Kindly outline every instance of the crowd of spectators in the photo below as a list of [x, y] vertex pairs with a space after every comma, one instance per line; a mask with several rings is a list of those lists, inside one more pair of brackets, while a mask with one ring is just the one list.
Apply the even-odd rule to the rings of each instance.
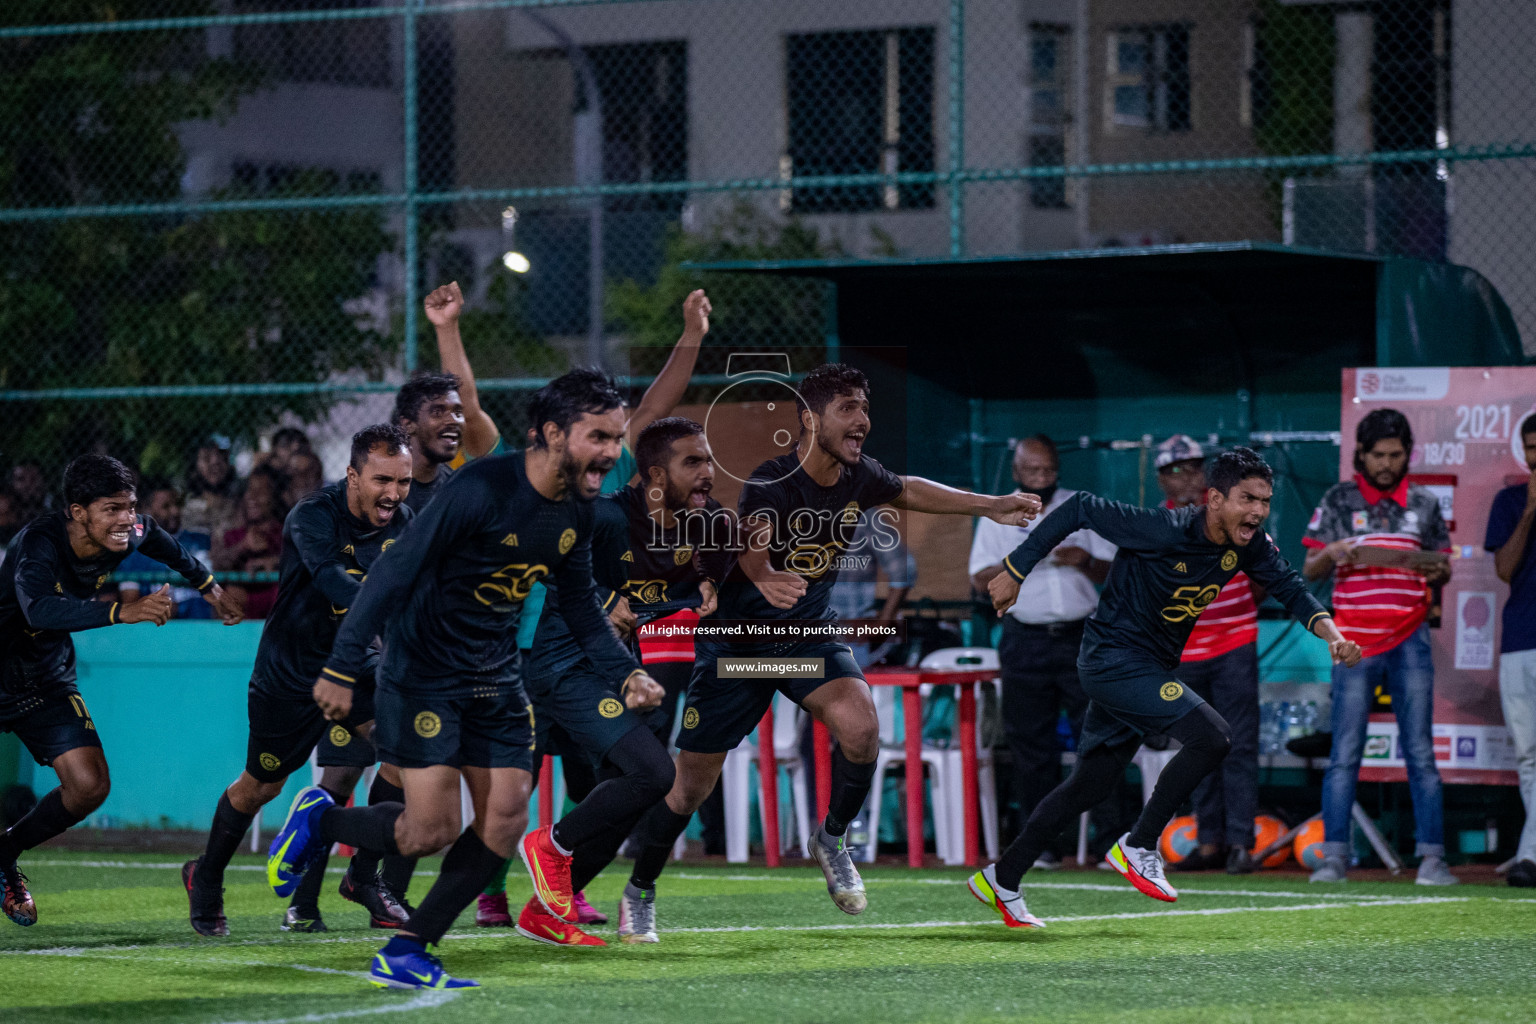
[[[140, 511], [156, 520], [225, 579], [227, 588], [242, 592], [250, 619], [268, 615], [276, 596], [275, 574], [279, 566], [284, 518], [295, 503], [324, 484], [322, 463], [305, 432], [293, 427], [276, 430], [267, 451], [258, 452], [244, 478], [237, 473], [228, 437], [213, 434], [202, 440], [191, 454], [188, 471], [182, 481], [141, 477], [138, 493]], [[62, 507], [43, 464], [26, 458], [13, 464], [0, 485], [0, 556], [21, 527], [39, 515]], [[135, 553], [119, 567], [117, 587], [103, 590], [105, 600], [135, 599], [165, 573], [162, 566]], [[212, 611], [196, 592], [172, 582], [176, 618], [207, 618]]]

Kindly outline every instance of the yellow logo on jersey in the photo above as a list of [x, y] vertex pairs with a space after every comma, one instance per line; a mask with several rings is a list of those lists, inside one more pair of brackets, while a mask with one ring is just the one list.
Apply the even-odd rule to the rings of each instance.
[[598, 711], [601, 716], [606, 719], [611, 719], [619, 717], [624, 712], [624, 707], [622, 703], [616, 699], [612, 698], [603, 698], [598, 705]]
[[263, 753], [258, 756], [258, 761], [262, 768], [270, 772], [278, 770], [281, 765], [280, 759], [274, 755], [269, 753]]
[[697, 727], [700, 717], [697, 709], [693, 707], [689, 707], [686, 711], [683, 720], [683, 728], [690, 729]]
[[1166, 683], [1160, 688], [1159, 693], [1160, 697], [1166, 701], [1173, 701], [1179, 699], [1182, 695], [1184, 690], [1181, 684], [1176, 681], [1171, 681]]
[[1223, 554], [1220, 564], [1222, 571], [1230, 571], [1235, 568], [1238, 562], [1238, 556], [1235, 551], [1229, 550]]
[[380, 550], [381, 554], [389, 549], [397, 541], [393, 538], [383, 541]]
[[56, 593], [62, 594], [63, 592], [62, 587], [60, 583], [56, 582], [54, 586]]
[[674, 561], [675, 566], [682, 566], [688, 563], [693, 558], [693, 549], [690, 547], [679, 547], [673, 551]]
[[513, 547], [518, 546], [518, 538], [516, 532], [507, 534], [500, 543], [505, 546]]
[[332, 745], [338, 747], [345, 747], [351, 742], [352, 736], [348, 730], [339, 725], [333, 725], [330, 730], [329, 734], [329, 738]]
[[626, 550], [620, 559], [620, 561], [633, 563], [634, 561], [633, 555], [631, 550]]
[[558, 546], [559, 553], [563, 555], [569, 552], [576, 542], [577, 538], [576, 530], [567, 528], [561, 535], [559, 539]]
[[849, 503], [840, 514], [842, 524], [851, 526], [857, 523], [861, 509], [857, 501]]
[[1187, 573], [1187, 564], [1181, 561], [1175, 564], [1174, 569], [1176, 572], [1183, 573]]
[[428, 711], [423, 711], [416, 716], [413, 723], [415, 731], [421, 737], [430, 739], [436, 736], [441, 730], [442, 725], [440, 717], [435, 713]]
[[632, 580], [625, 583], [624, 589], [627, 594], [640, 603], [649, 604], [658, 603], [666, 599], [666, 580]]
[[1170, 599], [1173, 603], [1161, 610], [1162, 618], [1174, 624], [1196, 619], [1203, 609], [1215, 600], [1221, 590], [1217, 585], [1209, 585], [1204, 587], [1188, 586], [1177, 588]]
[[354, 545], [350, 544], [346, 544], [342, 550], [342, 553], [346, 555], [355, 555]]
[[829, 570], [840, 545], [834, 542], [822, 545], [812, 544], [800, 544], [786, 557], [785, 568], [789, 571], [810, 579], [819, 579]]
[[[510, 611], [510, 605], [503, 607], [504, 602], [520, 602], [528, 597], [534, 584], [548, 574], [548, 568], [541, 564], [514, 563], [505, 566], [492, 575], [491, 579], [479, 584], [474, 591], [475, 598], [486, 606]], [[506, 582], [493, 582], [499, 580]]]

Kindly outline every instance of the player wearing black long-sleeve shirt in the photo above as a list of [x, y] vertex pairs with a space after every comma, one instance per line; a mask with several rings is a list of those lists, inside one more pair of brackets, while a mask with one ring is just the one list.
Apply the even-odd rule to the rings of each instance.
[[[411, 485], [411, 451], [408, 436], [398, 427], [379, 423], [354, 435], [346, 480], [321, 489], [300, 501], [285, 518], [277, 600], [263, 627], [248, 692], [249, 733], [245, 771], [220, 795], [204, 854], [182, 867], [193, 930], [210, 937], [229, 934], [222, 906], [223, 872], [258, 811], [280, 793], [288, 777], [306, 764], [312, 750], [330, 727], [365, 740], [373, 720], [371, 667], [364, 677], [348, 720], [332, 725], [314, 702], [310, 691], [365, 577], [382, 553], [401, 538], [412, 514], [404, 501]], [[343, 894], [367, 907], [380, 927], [404, 917], [371, 878], [349, 879], [343, 886]], [[293, 930], [323, 930], [290, 917], [284, 925]]]
[[1077, 761], [1071, 776], [1038, 804], [1021, 833], [1000, 860], [970, 879], [972, 894], [998, 911], [1009, 926], [1041, 926], [1028, 912], [1018, 891], [1022, 875], [1067, 822], [1108, 796], [1146, 734], [1165, 733], [1183, 745], [1161, 773], [1136, 825], [1111, 848], [1106, 860], [1145, 894], [1171, 903], [1178, 895], [1167, 882], [1156, 846], [1163, 827], [1196, 786], [1225, 756], [1231, 744], [1227, 722], [1173, 675], [1196, 618], [1237, 572], [1244, 572], [1329, 645], [1334, 660], [1358, 662], [1361, 650], [1341, 636], [1332, 620], [1262, 531], [1273, 489], [1273, 471], [1254, 451], [1241, 447], [1220, 456], [1211, 467], [1206, 505], [1200, 507], [1143, 509], [1081, 493], [1055, 509], [1006, 560], [988, 589], [1000, 616], [1017, 600], [1020, 582], [1066, 535], [1089, 528], [1119, 547], [1097, 608], [1086, 623], [1078, 668], [1088, 698]]
[[131, 622], [165, 623], [172, 611], [168, 585], [134, 603], [106, 603], [95, 598], [119, 564], [136, 549], [167, 566], [199, 590], [228, 625], [243, 617], [237, 601], [225, 594], [205, 566], [149, 517], [137, 514], [134, 475], [121, 463], [107, 456], [89, 455], [71, 461], [63, 476], [67, 511], [47, 514], [27, 525], [15, 538], [0, 575], [0, 732], [16, 732], [39, 765], [52, 766], [61, 782], [0, 838], [0, 885], [3, 889], [3, 912], [19, 925], [34, 924], [37, 911], [15, 862], [21, 853], [77, 824], [101, 805], [109, 793], [108, 766], [94, 725], [77, 688], [73, 632]]
[[[539, 390], [530, 406], [536, 443], [527, 451], [477, 460], [457, 473], [371, 572], [314, 687], [315, 700], [333, 721], [346, 718], [371, 639], [382, 632], [385, 645], [377, 676], [375, 743], [382, 758], [401, 767], [406, 803], [339, 809], [318, 788], [302, 791], [269, 853], [269, 877], [280, 894], [303, 874], [315, 850], [332, 841], [419, 855], [452, 843], [438, 879], [399, 934], [374, 958], [372, 981], [394, 987], [460, 987], [426, 951], [502, 865], [526, 827], [533, 723], [523, 686], [515, 640], [520, 610], [534, 582], [549, 576], [558, 586], [560, 609], [596, 669], [626, 688], [655, 687], [614, 635], [596, 598], [591, 565], [594, 496], [619, 453], [624, 426], [623, 401], [610, 379], [594, 371], [572, 371]], [[552, 844], [547, 826], [520, 844], [542, 903], [557, 917], [570, 917], [569, 852]], [[467, 782], [476, 813], [473, 826], [459, 834], [459, 778]]]
[[[760, 465], [743, 488], [740, 505], [744, 550], [721, 586], [719, 620], [766, 619], [813, 625], [832, 619], [829, 602], [839, 560], [853, 540], [860, 512], [886, 503], [909, 511], [986, 516], [1013, 525], [1034, 517], [1041, 504], [1034, 495], [984, 496], [956, 490], [922, 478], [896, 476], [862, 452], [870, 428], [869, 381], [856, 367], [828, 363], [809, 372], [799, 385], [796, 404], [801, 430], [795, 451]], [[680, 735], [675, 784], [665, 800], [650, 811], [638, 829], [644, 846], [636, 860], [632, 884], [650, 893], [675, 840], [716, 785], [727, 753], [749, 734], [780, 691], [827, 725], [838, 744], [833, 753], [831, 799], [826, 817], [810, 844], [834, 904], [846, 913], [859, 914], [868, 906], [863, 883], [846, 849], [846, 829], [868, 797], [878, 751], [878, 724], [870, 691], [846, 644], [824, 639], [778, 638], [768, 643], [739, 646], [699, 641]], [[749, 654], [765, 661], [820, 659], [820, 677], [784, 677], [771, 665], [756, 676], [730, 671], [726, 654]]]

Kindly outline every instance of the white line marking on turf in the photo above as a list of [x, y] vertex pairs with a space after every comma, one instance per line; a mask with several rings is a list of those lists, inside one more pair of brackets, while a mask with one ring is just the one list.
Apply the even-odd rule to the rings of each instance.
[[382, 1014], [406, 1012], [441, 1007], [459, 996], [459, 991], [427, 990], [406, 1001], [386, 1005], [325, 1013], [314, 1013], [301, 1016], [253, 1021], [237, 1021], [219, 1022], [219, 1024], [308, 1024]]
[[[1353, 893], [1303, 893], [1275, 890], [1222, 889], [1196, 889], [1179, 886], [1179, 894], [1284, 898], [1330, 899], [1348, 901], [1394, 899], [1391, 895]], [[667, 879], [766, 882], [772, 881], [791, 882], [799, 880], [791, 876], [751, 875], [709, 875], [681, 872], [667, 872], [660, 879]], [[1050, 882], [1037, 882], [1029, 881], [1025, 890], [1050, 889], [1114, 892], [1131, 892], [1125, 884]], [[867, 885], [889, 884], [950, 886], [960, 884], [961, 879], [905, 878], [872, 877], [863, 879]]]

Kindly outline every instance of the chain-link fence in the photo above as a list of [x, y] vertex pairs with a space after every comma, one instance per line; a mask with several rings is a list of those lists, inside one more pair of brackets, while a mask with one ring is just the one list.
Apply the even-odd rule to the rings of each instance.
[[[9, 0], [0, 12], [0, 457], [10, 477], [0, 513], [49, 502], [67, 456], [98, 448], [135, 462], [147, 477], [184, 481], [230, 456], [242, 474], [281, 426], [303, 428], [334, 477], [350, 432], [385, 417], [403, 375], [437, 360], [421, 297], [439, 282], [459, 280], [469, 301], [463, 331], [488, 411], [515, 431], [526, 391], [574, 362], [601, 362], [643, 380], [680, 331], [679, 302], [701, 279], [688, 263], [843, 256], [965, 256], [1244, 239], [1466, 263], [1503, 294], [1529, 343], [1536, 341], [1536, 265], [1525, 245], [1536, 226], [1535, 11], [1523, 0], [758, 0]], [[714, 277], [711, 349], [764, 343], [816, 349], [830, 333], [825, 286], [800, 280]]]

